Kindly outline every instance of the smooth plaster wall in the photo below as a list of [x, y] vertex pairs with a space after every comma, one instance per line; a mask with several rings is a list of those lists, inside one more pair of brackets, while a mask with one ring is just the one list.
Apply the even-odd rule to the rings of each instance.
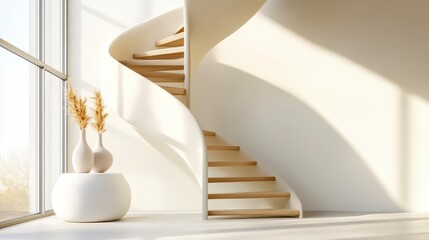
[[429, 33], [427, 29], [429, 21], [429, 2], [421, 0], [404, 1], [396, 0], [329, 0], [323, 1], [301, 0], [268, 0], [260, 12], [245, 25], [209, 52], [192, 75], [191, 84], [191, 108], [204, 129], [214, 130], [275, 171], [291, 185], [301, 199], [304, 210], [345, 211], [429, 211], [429, 128]]
[[[107, 130], [103, 135], [105, 147], [112, 152], [115, 159], [109, 172], [122, 172], [131, 186], [132, 196], [131, 211], [201, 211], [201, 190], [189, 167], [183, 162], [171, 161], [160, 151], [151, 146], [139, 132], [139, 130], [135, 128], [118, 116], [111, 113], [107, 120]], [[183, 0], [120, 0], [74, 0], [69, 2], [69, 75], [72, 84], [79, 94], [88, 97], [93, 93], [94, 89], [100, 89], [103, 79], [100, 79], [101, 59], [103, 51], [107, 51], [108, 44], [119, 34], [126, 29], [154, 17], [183, 5]], [[78, 127], [69, 117], [68, 135], [68, 157], [70, 161], [72, 152], [78, 140]], [[92, 147], [95, 143], [96, 133], [90, 128], [88, 132], [88, 142]]]

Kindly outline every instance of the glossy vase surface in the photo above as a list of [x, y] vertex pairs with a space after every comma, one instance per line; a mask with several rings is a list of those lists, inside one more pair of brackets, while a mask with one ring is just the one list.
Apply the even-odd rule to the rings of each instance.
[[94, 155], [86, 140], [86, 133], [85, 129], [80, 131], [80, 136], [79, 141], [74, 150], [72, 156], [72, 162], [73, 168], [76, 173], [89, 173], [93, 167], [94, 161]]
[[98, 136], [96, 144], [93, 149], [94, 156], [94, 160], [93, 171], [98, 173], [102, 173], [108, 170], [111, 166], [113, 161], [113, 157], [111, 153], [106, 149], [104, 148], [102, 138], [102, 134], [98, 134]]

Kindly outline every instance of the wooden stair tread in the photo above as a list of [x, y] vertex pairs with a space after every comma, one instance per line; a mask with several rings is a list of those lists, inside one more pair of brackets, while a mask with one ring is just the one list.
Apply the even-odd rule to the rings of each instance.
[[152, 59], [152, 60], [156, 59], [160, 60], [161, 59], [174, 59], [183, 58], [184, 56], [184, 47], [171, 47], [169, 48], [152, 50], [141, 53], [137, 53], [133, 54], [133, 58], [136, 59]]
[[149, 65], [131, 66], [126, 66], [132, 69], [134, 71], [142, 75], [143, 75], [148, 72], [159, 71], [163, 71], [180, 70], [184, 70], [184, 66], [182, 65], [164, 65], [160, 64], [162, 65]]
[[208, 145], [207, 148], [209, 150], [225, 150], [234, 151], [238, 151], [240, 150], [240, 146], [224, 145]]
[[123, 60], [125, 61], [120, 61], [121, 63], [135, 71], [140, 74], [144, 74], [146, 72], [160, 71], [177, 70], [184, 70], [184, 66], [183, 61], [179, 60], [127, 60]]
[[275, 181], [275, 177], [273, 176], [258, 176], [256, 177], [209, 177], [208, 179], [208, 183], [216, 183], [235, 182], [247, 182], [266, 181]]
[[225, 167], [242, 166], [256, 166], [257, 164], [257, 162], [255, 161], [209, 161], [208, 163], [208, 167]]
[[162, 39], [155, 42], [155, 46], [160, 47], [173, 47], [184, 46], [184, 32], [181, 32], [176, 34]]
[[161, 86], [161, 88], [162, 88], [168, 92], [173, 95], [185, 95], [186, 93], [186, 89], [182, 88], [173, 87]]
[[254, 217], [299, 217], [300, 215], [300, 211], [291, 209], [236, 209], [238, 210], [232, 209], [234, 210], [209, 210], [208, 213], [209, 216], [233, 216]]
[[206, 136], [216, 136], [216, 132], [205, 130], [203, 130], [203, 134]]
[[136, 67], [142, 66], [161, 65], [184, 65], [184, 63], [183, 59], [169, 60], [144, 60], [134, 59], [130, 59], [128, 60], [124, 60], [118, 61], [127, 66], [131, 66]]
[[208, 199], [233, 199], [252, 198], [289, 198], [291, 193], [287, 192], [238, 192], [236, 193], [216, 193], [208, 194]]
[[184, 24], [182, 23], [174, 32], [175, 34], [179, 33], [184, 32]]
[[177, 73], [159, 72], [143, 72], [140, 74], [154, 82], [184, 82], [185, 76], [183, 73]]

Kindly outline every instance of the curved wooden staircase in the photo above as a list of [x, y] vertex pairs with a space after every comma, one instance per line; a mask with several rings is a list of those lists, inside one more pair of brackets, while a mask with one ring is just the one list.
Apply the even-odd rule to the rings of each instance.
[[[143, 76], [157, 84], [166, 91], [175, 96], [182, 96], [186, 95], [186, 90], [184, 84], [185, 77], [184, 70], [184, 27], [182, 23], [173, 33], [173, 34], [157, 41], [154, 44], [157, 49], [133, 54], [133, 60], [121, 61], [121, 63]], [[179, 98], [182, 102], [185, 100]]]
[[[257, 161], [251, 160], [240, 151], [240, 147], [227, 144], [223, 139], [217, 136], [215, 132], [209, 131], [204, 131], [205, 139], [208, 152], [208, 194], [209, 207], [208, 216], [258, 217], [300, 217], [300, 211], [288, 208], [288, 202], [291, 195], [289, 192], [284, 192], [276, 191], [275, 181], [277, 177], [263, 174], [258, 168]], [[243, 208], [243, 206], [250, 206], [251, 208]], [[220, 205], [216, 201], [223, 201]]]
[[[275, 190], [276, 177], [263, 175], [258, 171], [257, 161], [247, 159], [240, 151], [240, 147], [227, 144], [212, 131], [203, 130], [207, 148], [208, 168], [208, 194], [207, 199], [209, 208], [207, 216], [259, 217], [300, 217], [300, 210], [288, 209], [288, 204], [291, 194], [287, 192], [280, 192]], [[185, 98], [179, 98], [187, 94], [185, 83], [184, 64], [185, 51], [184, 46], [184, 28], [183, 23], [169, 36], [154, 42], [156, 49], [144, 52], [133, 53], [133, 59], [121, 61], [122, 64], [155, 83], [166, 91], [175, 96], [185, 104]], [[230, 201], [235, 203], [224, 202], [220, 204], [215, 201]], [[250, 204], [245, 202], [249, 200], [254, 201]], [[261, 202], [255, 204], [255, 200]], [[246, 208], [241, 206], [251, 206]]]

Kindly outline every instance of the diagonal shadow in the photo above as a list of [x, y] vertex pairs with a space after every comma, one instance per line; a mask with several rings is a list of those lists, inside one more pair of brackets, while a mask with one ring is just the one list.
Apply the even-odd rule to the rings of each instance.
[[410, 203], [411, 173], [411, 144], [410, 94], [416, 95], [429, 102], [429, 83], [428, 79], [429, 71], [427, 64], [429, 60], [429, 35], [426, 30], [429, 19], [429, 2], [420, 0], [402, 1], [378, 0], [353, 0], [344, 2], [340, 0], [315, 1], [301, 0], [270, 0], [261, 11], [266, 16], [272, 19], [285, 28], [324, 48], [332, 51], [382, 76], [401, 88], [400, 110], [398, 118], [400, 125], [398, 152], [400, 163], [398, 175], [403, 205], [407, 207]]

